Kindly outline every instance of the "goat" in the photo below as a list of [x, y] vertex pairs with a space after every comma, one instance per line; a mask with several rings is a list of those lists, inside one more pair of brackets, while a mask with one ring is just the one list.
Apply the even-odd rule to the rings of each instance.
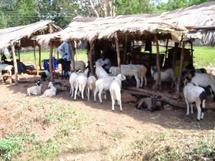
[[35, 95], [40, 95], [42, 91], [42, 85], [40, 80], [38, 81], [37, 81], [36, 85], [31, 87], [27, 88], [27, 94], [28, 96]]

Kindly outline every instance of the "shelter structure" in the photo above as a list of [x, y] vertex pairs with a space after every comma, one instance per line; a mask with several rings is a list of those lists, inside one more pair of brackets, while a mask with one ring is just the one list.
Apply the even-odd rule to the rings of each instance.
[[[146, 14], [143, 15], [137, 15], [121, 16], [101, 18], [93, 18], [77, 17], [71, 22], [67, 28], [57, 33], [46, 35], [41, 35], [36, 38], [39, 43], [43, 43], [50, 44], [54, 43], [60, 40], [68, 40], [72, 42], [84, 40], [89, 42], [88, 58], [91, 71], [93, 71], [93, 63], [97, 57], [95, 48], [99, 47], [105, 46], [100, 42], [105, 41], [106, 45], [108, 41], [115, 45], [115, 53], [117, 65], [120, 67], [120, 64], [125, 63], [124, 58], [128, 52], [127, 43], [128, 45], [129, 40], [136, 40], [145, 41], [149, 39], [155, 43], [157, 47], [156, 64], [158, 68], [158, 72], [160, 71], [160, 65], [161, 63], [159, 57], [159, 40], [164, 41], [171, 40], [175, 42], [181, 42], [187, 31], [184, 27], [162, 22], [159, 16]], [[160, 75], [158, 74], [158, 78], [156, 84], [158, 87], [160, 84]], [[122, 48], [119, 47], [122, 46]]]
[[201, 43], [204, 45], [209, 45], [214, 46], [215, 44], [215, 1], [210, 1], [198, 5], [194, 5], [186, 8], [178, 9], [173, 11], [165, 12], [161, 14], [160, 13], [160, 18], [164, 21], [172, 24], [184, 26], [189, 30], [191, 34], [197, 34], [193, 36], [201, 39]]
[[62, 29], [53, 23], [55, 22], [48, 20], [43, 20], [45, 21], [41, 21], [27, 25], [21, 26], [13, 27], [2, 29], [0, 29], [0, 39], [1, 41], [0, 46], [0, 50], [4, 49], [6, 47], [10, 47], [12, 52], [14, 65], [15, 73], [15, 80], [17, 83], [17, 66], [15, 48], [26, 47], [30, 47], [28, 46], [34, 47], [34, 56], [36, 59], [35, 47], [38, 46], [39, 48], [39, 64], [41, 68], [41, 47], [32, 37], [39, 35], [46, 34], [54, 32], [59, 31]]

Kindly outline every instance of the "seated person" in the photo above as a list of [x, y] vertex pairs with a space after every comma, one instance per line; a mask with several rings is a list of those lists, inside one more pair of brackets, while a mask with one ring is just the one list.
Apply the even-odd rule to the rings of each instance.
[[106, 58], [103, 52], [101, 54], [101, 58], [100, 58], [95, 62], [98, 62], [106, 71], [107, 72], [109, 73], [109, 70], [111, 66], [111, 62], [109, 58]]

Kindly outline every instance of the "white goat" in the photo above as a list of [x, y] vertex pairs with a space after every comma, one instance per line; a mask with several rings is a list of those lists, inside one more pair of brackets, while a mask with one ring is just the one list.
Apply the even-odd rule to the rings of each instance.
[[95, 76], [89, 76], [87, 80], [87, 88], [88, 102], [90, 98], [90, 91], [94, 91], [95, 87], [96, 80]]
[[75, 88], [76, 78], [78, 77], [78, 73], [74, 72], [70, 74], [69, 82], [70, 84], [70, 94], [71, 98], [74, 97], [74, 92]]
[[113, 112], [115, 110], [114, 105], [115, 105], [115, 101], [117, 101], [120, 107], [120, 111], [122, 111], [122, 107], [121, 94], [121, 81], [125, 80], [127, 78], [124, 75], [120, 74], [118, 74], [117, 77], [114, 78], [110, 85], [109, 91], [110, 91], [111, 98], [112, 102], [112, 108]]
[[[175, 85], [175, 80], [176, 80], [174, 72], [172, 68], [167, 68], [169, 69], [161, 70], [161, 73], [160, 78], [161, 82], [168, 82], [172, 81]], [[154, 65], [152, 68], [151, 66], [151, 74], [154, 80], [156, 81], [157, 79], [158, 71], [157, 73], [157, 69]]]
[[[75, 71], [79, 71], [79, 70], [83, 72], [85, 69], [86, 65], [84, 61], [78, 60], [80, 61], [75, 61]], [[73, 69], [73, 62], [71, 62], [71, 69]]]
[[[107, 77], [101, 78], [96, 81], [96, 87], [94, 91], [94, 101], [96, 101], [96, 96], [98, 92], [99, 99], [101, 104], [102, 102], [102, 96], [101, 96], [103, 91], [105, 91], [109, 90], [112, 80], [116, 77], [114, 76], [109, 76]], [[106, 94], [105, 97], [106, 99]]]
[[84, 98], [84, 91], [87, 84], [87, 80], [88, 70], [89, 72], [88, 68], [87, 68], [84, 73], [79, 73], [75, 81], [75, 89], [74, 100], [76, 100], [77, 96], [77, 92], [79, 91], [81, 92], [81, 96], [83, 100]]
[[31, 87], [27, 88], [27, 94], [28, 96], [35, 95], [40, 95], [42, 92], [42, 85], [40, 81], [37, 81], [36, 85]]
[[205, 90], [202, 87], [196, 86], [191, 83], [187, 83], [184, 87], [183, 92], [185, 100], [187, 106], [187, 110], [186, 115], [189, 115], [189, 108], [191, 105], [191, 115], [193, 112], [193, 103], [195, 103], [197, 108], [197, 120], [203, 119], [205, 110], [206, 94]]
[[2, 81], [2, 71], [4, 70], [10, 73], [9, 74], [11, 77], [12, 75], [12, 70], [13, 66], [11, 65], [5, 64], [1, 64], [0, 62], [0, 78]]
[[96, 62], [95, 67], [96, 67], [95, 72], [98, 79], [101, 78], [108, 77], [109, 75], [98, 62]]
[[54, 86], [52, 82], [49, 82], [48, 87], [48, 89], [46, 89], [41, 97], [51, 97], [56, 95], [56, 92], [57, 90]]

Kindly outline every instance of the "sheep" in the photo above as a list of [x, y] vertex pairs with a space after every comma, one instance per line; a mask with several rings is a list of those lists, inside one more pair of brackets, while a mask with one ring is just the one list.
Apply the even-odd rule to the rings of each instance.
[[41, 77], [42, 80], [45, 81], [50, 78], [50, 72], [48, 70], [44, 70], [44, 71], [40, 73]]
[[71, 98], [74, 97], [74, 93], [75, 87], [76, 79], [78, 75], [78, 73], [74, 72], [72, 73], [70, 73], [69, 81], [70, 85], [70, 94]]
[[56, 95], [56, 92], [57, 90], [54, 86], [52, 82], [49, 82], [48, 87], [48, 89], [46, 89], [41, 97], [51, 97]]
[[114, 107], [115, 103], [115, 99], [117, 101], [120, 107], [120, 111], [122, 111], [122, 107], [121, 94], [121, 81], [125, 80], [127, 78], [124, 75], [120, 74], [118, 74], [117, 77], [114, 78], [110, 85], [109, 91], [110, 91], [111, 98], [112, 102], [112, 111], [116, 110], [115, 109]]
[[88, 68], [87, 68], [84, 73], [79, 73], [75, 80], [75, 89], [74, 100], [76, 100], [77, 96], [78, 89], [81, 93], [81, 96], [83, 100], [84, 98], [84, 91], [87, 84], [87, 76], [89, 71]]
[[191, 79], [191, 83], [195, 84], [196, 85], [200, 86], [204, 88], [211, 87], [212, 91], [212, 94], [215, 101], [215, 76], [211, 75], [212, 74], [202, 73], [191, 73], [192, 75], [187, 76]]
[[35, 95], [40, 95], [42, 92], [42, 85], [40, 80], [38, 81], [37, 81], [36, 85], [31, 87], [27, 88], [27, 94], [28, 96]]
[[193, 114], [193, 103], [195, 103], [197, 108], [197, 120], [203, 119], [205, 110], [206, 94], [205, 90], [201, 87], [195, 85], [189, 82], [189, 83], [186, 84], [183, 89], [183, 93], [185, 101], [187, 106], [187, 110], [186, 115], [189, 115], [189, 107], [191, 107], [191, 114]]
[[[81, 61], [75, 61], [75, 70], [73, 71], [79, 71], [79, 70], [83, 72], [85, 70], [86, 66], [85, 62], [80, 60]], [[73, 62], [71, 62], [71, 69], [73, 69]]]
[[109, 75], [98, 62], [96, 62], [95, 67], [96, 67], [95, 71], [97, 78], [102, 78], [110, 76]]
[[[169, 69], [161, 70], [160, 78], [161, 82], [168, 82], [172, 81], [174, 86], [176, 82], [174, 81], [176, 80], [174, 72], [172, 68], [167, 68]], [[152, 66], [151, 69], [151, 75], [156, 82], [157, 79], [157, 74], [158, 74], [156, 66]]]
[[[144, 77], [145, 86], [147, 85], [147, 81], [146, 76], [147, 68], [143, 65], [137, 65], [129, 64], [127, 65], [121, 65], [121, 74], [122, 74], [126, 76], [134, 76], [136, 81], [136, 87], [138, 88], [143, 86], [143, 79]], [[119, 67], [116, 67], [112, 66], [109, 71], [111, 74], [116, 76], [116, 75], [120, 73], [120, 71]]]
[[[94, 92], [94, 101], [96, 101], [96, 96], [98, 92], [99, 99], [101, 104], [102, 102], [102, 98], [101, 96], [103, 91], [105, 91], [109, 90], [112, 80], [116, 77], [112, 76], [109, 76], [107, 77], [101, 78], [97, 80], [96, 79], [96, 84], [95, 84], [96, 86]], [[105, 97], [106, 99], [106, 94]]]
[[90, 91], [94, 90], [95, 89], [96, 77], [94, 76], [89, 76], [87, 79], [87, 90], [88, 102], [90, 98]]
[[10, 73], [9, 74], [11, 77], [12, 75], [12, 70], [13, 66], [11, 65], [5, 64], [1, 64], [0, 62], [0, 78], [2, 81], [2, 71], [4, 70]]

